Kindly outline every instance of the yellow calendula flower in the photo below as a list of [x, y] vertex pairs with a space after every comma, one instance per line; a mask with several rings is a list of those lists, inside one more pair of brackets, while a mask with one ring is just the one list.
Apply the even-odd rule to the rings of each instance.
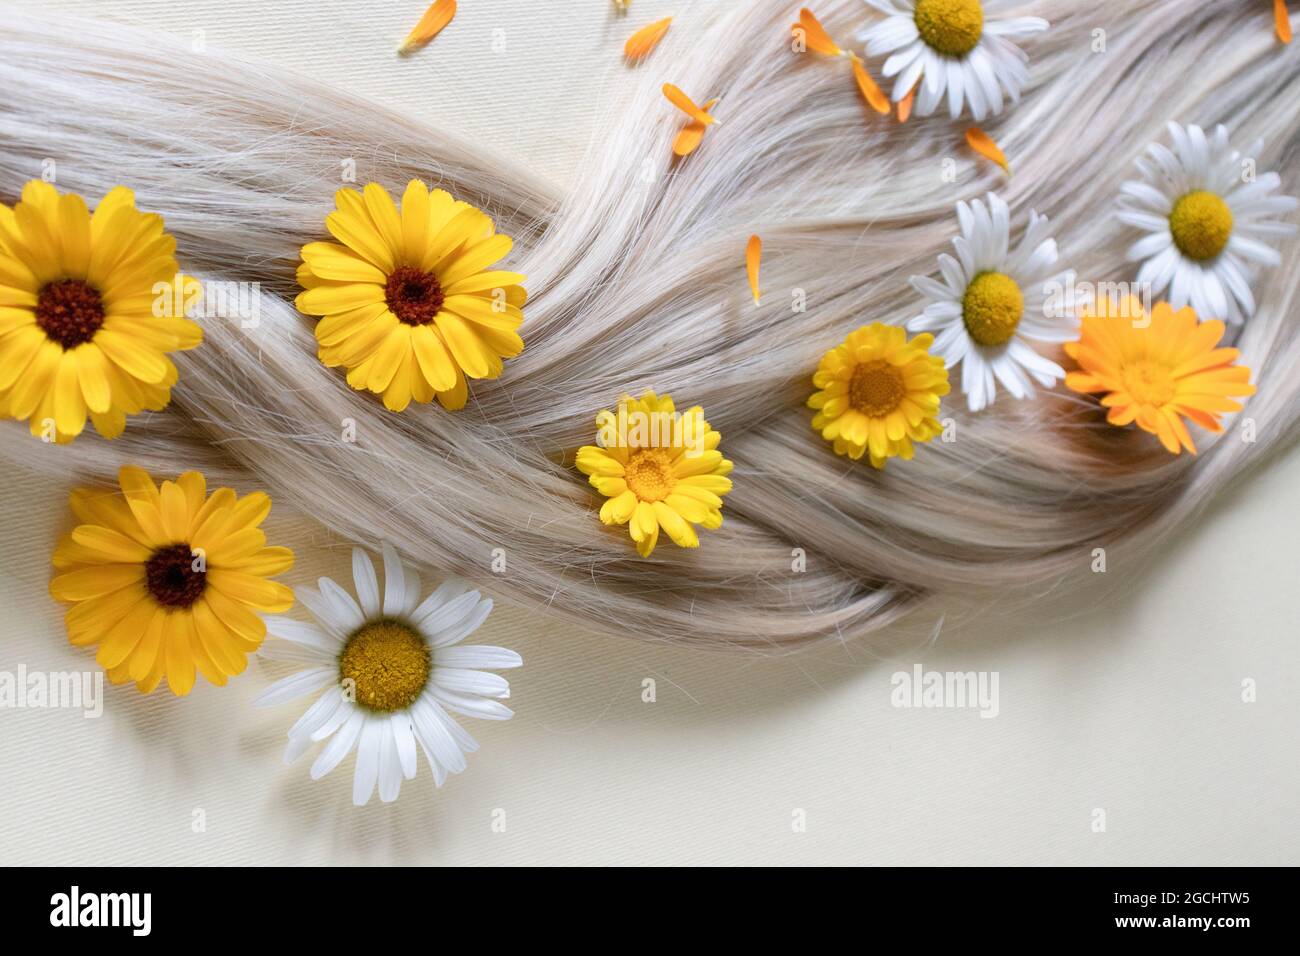
[[730, 492], [732, 464], [717, 450], [722, 436], [709, 426], [699, 405], [677, 414], [671, 395], [658, 396], [650, 390], [638, 400], [625, 395], [615, 411], [603, 410], [596, 416], [598, 445], [582, 447], [577, 453], [576, 466], [589, 477], [589, 483], [607, 498], [599, 514], [605, 525], [627, 524], [640, 556], [648, 557], [656, 547], [661, 527], [679, 547], [696, 548], [700, 542], [694, 525], [713, 530], [722, 525], [722, 496]]
[[517, 356], [525, 346], [517, 331], [523, 320], [524, 275], [489, 268], [512, 250], [512, 239], [496, 233], [493, 222], [483, 211], [414, 179], [406, 187], [400, 210], [383, 186], [370, 182], [362, 192], [343, 188], [336, 193], [336, 210], [327, 217], [325, 225], [338, 242], [314, 242], [303, 247], [298, 279], [304, 289], [295, 302], [303, 313], [322, 317], [316, 328], [320, 360], [329, 367], [345, 366], [349, 386], [382, 395], [387, 408], [402, 412], [412, 400], [424, 404], [436, 397], [447, 409], [462, 409], [468, 397], [467, 379], [495, 378], [502, 372], [502, 359]]
[[151, 693], [165, 676], [174, 695], [186, 695], [194, 685], [196, 670], [218, 687], [245, 668], [247, 655], [259, 647], [267, 630], [260, 612], [284, 612], [293, 605], [293, 593], [286, 585], [268, 579], [291, 568], [294, 554], [287, 548], [266, 545], [266, 536], [258, 527], [270, 511], [270, 497], [259, 491], [240, 497], [228, 487], [207, 494], [204, 476], [193, 471], [158, 486], [138, 467], [123, 467], [119, 473], [120, 491], [76, 489], [69, 502], [80, 524], [58, 544], [52, 559], [57, 573], [49, 585], [53, 598], [71, 604], [65, 618], [70, 643], [80, 646], [98, 645], [97, 659], [115, 684], [134, 679], [140, 692]]
[[1178, 455], [1183, 448], [1196, 455], [1196, 448], [1183, 420], [1188, 419], [1210, 432], [1222, 432], [1219, 415], [1243, 410], [1233, 398], [1255, 394], [1248, 367], [1234, 365], [1240, 353], [1234, 348], [1218, 348], [1226, 327], [1221, 320], [1198, 322], [1193, 308], [1174, 310], [1168, 302], [1156, 303], [1148, 317], [1138, 299], [1131, 297], [1116, 301], [1101, 301], [1082, 317], [1081, 338], [1062, 347], [1081, 369], [1067, 373], [1065, 385], [1081, 393], [1104, 393], [1100, 399], [1109, 423], [1121, 428], [1135, 422], [1142, 430], [1157, 436], [1168, 452]]
[[167, 353], [197, 347], [203, 335], [199, 326], [183, 317], [184, 296], [171, 294], [185, 283], [198, 287], [196, 282], [178, 276], [174, 238], [165, 232], [162, 216], [137, 211], [132, 190], [119, 186], [108, 193], [91, 214], [81, 196], [59, 192], [49, 183], [34, 180], [24, 185], [20, 201], [12, 208], [0, 203], [0, 415], [29, 422], [32, 435], [64, 443], [82, 433], [88, 416], [101, 436], [114, 439], [124, 431], [126, 416], [165, 407], [178, 374]]
[[824, 354], [812, 381], [817, 390], [807, 401], [816, 412], [811, 425], [833, 444], [835, 452], [859, 460], [866, 452], [873, 467], [883, 468], [889, 457], [913, 458], [913, 442], [927, 442], [943, 431], [937, 417], [941, 397], [951, 389], [942, 358], [928, 354], [934, 339], [928, 332], [908, 340], [902, 328], [876, 323], [851, 332], [842, 344]]

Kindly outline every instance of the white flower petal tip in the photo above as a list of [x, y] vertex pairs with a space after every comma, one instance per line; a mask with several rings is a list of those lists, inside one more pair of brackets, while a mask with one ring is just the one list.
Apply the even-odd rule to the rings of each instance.
[[938, 258], [940, 278], [913, 276], [910, 285], [929, 300], [922, 313], [906, 323], [910, 332], [930, 332], [936, 337], [932, 352], [943, 357], [946, 368], [961, 365], [961, 386], [971, 412], [981, 411], [995, 401], [999, 386], [1017, 400], [1036, 397], [1036, 386], [1051, 389], [1065, 376], [1064, 369], [1032, 348], [1031, 342], [1054, 344], [1073, 339], [1077, 335], [1079, 310], [1089, 297], [1075, 287], [1075, 272], [1057, 267], [1057, 245], [1048, 233], [1049, 221], [1031, 210], [1018, 244], [1011, 245], [1011, 213], [1006, 203], [992, 192], [984, 199], [958, 203], [956, 210], [960, 233], [952, 240], [956, 255], [941, 254]]
[[1147, 300], [1167, 299], [1175, 310], [1190, 306], [1201, 320], [1219, 319], [1237, 325], [1252, 316], [1256, 307], [1251, 282], [1257, 269], [1278, 267], [1282, 257], [1267, 241], [1296, 234], [1296, 225], [1278, 218], [1295, 213], [1297, 199], [1279, 193], [1281, 179], [1275, 172], [1258, 172], [1257, 158], [1264, 144], [1253, 143], [1245, 154], [1231, 148], [1227, 128], [1219, 124], [1208, 135], [1201, 127], [1170, 122], [1167, 126], [1171, 146], [1153, 142], [1136, 164], [1141, 178], [1122, 184], [1117, 218], [1145, 234], [1129, 246], [1128, 259], [1140, 263], [1136, 282]]
[[357, 548], [351, 558], [356, 597], [332, 579], [320, 578], [317, 590], [299, 587], [295, 594], [316, 619], [316, 624], [275, 616], [268, 619], [268, 633], [284, 643], [267, 657], [304, 663], [307, 667], [267, 688], [253, 701], [260, 706], [274, 706], [323, 690], [290, 730], [285, 762], [293, 763], [316, 743], [325, 743], [310, 768], [310, 779], [321, 779], [355, 750], [352, 799], [355, 805], [365, 805], [377, 794], [383, 804], [397, 800], [402, 782], [416, 777], [419, 752], [423, 752], [439, 788], [449, 775], [467, 769], [466, 756], [479, 746], [450, 713], [486, 720], [508, 720], [514, 713], [499, 701], [510, 698], [509, 681], [494, 672], [523, 665], [519, 653], [492, 645], [461, 645], [489, 616], [493, 604], [458, 578], [448, 578], [421, 601], [418, 572], [403, 562], [394, 546], [381, 543], [384, 581], [380, 582], [372, 556]]

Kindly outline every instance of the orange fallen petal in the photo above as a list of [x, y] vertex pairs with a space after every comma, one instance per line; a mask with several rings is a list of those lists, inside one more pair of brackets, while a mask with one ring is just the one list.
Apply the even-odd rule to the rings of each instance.
[[665, 83], [662, 88], [665, 96], [672, 104], [684, 112], [694, 120], [707, 126], [715, 124], [718, 120], [696, 104], [682, 91], [671, 83]]
[[1276, 31], [1279, 40], [1286, 45], [1292, 41], [1292, 32], [1285, 0], [1274, 0], [1274, 8]]
[[890, 111], [890, 103], [887, 97], [867, 71], [860, 57], [855, 54], [851, 54], [854, 76], [861, 94], [871, 107], [881, 114], [886, 116]]
[[[702, 140], [706, 128], [705, 124], [696, 121], [692, 121], [678, 133], [673, 145], [673, 152], [680, 157], [687, 156], [697, 148]], [[719, 101], [715, 98], [707, 102], [703, 108], [706, 113]]]
[[792, 35], [797, 37], [799, 29], [803, 31], [807, 48], [817, 53], [829, 56], [837, 56], [842, 55], [843, 51], [830, 37], [820, 23], [808, 8], [801, 8], [799, 18], [800, 23], [792, 27]]
[[914, 102], [917, 89], [919, 85], [919, 80], [917, 86], [914, 86], [897, 105], [897, 112], [898, 122], [905, 123], [910, 116]]
[[746, 250], [746, 266], [749, 285], [756, 305], [760, 304], [759, 275], [762, 246], [761, 238], [755, 234], [749, 238]]
[[457, 6], [456, 0], [436, 0], [427, 9], [415, 27], [398, 47], [399, 54], [406, 54], [425, 45], [447, 25], [455, 15]]
[[672, 21], [672, 17], [668, 17], [650, 24], [638, 30], [625, 42], [624, 55], [629, 61], [636, 61], [648, 55], [657, 45], [666, 33]]
[[965, 137], [968, 145], [976, 152], [999, 165], [1010, 175], [1010, 169], [1004, 154], [995, 142], [984, 131], [977, 127], [972, 127], [967, 130]]

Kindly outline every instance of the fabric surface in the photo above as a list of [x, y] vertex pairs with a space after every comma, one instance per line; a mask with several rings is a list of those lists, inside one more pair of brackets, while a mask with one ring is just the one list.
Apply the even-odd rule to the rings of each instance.
[[[1250, 481], [1229, 491], [1193, 531], [1168, 543], [1142, 575], [1111, 569], [1085, 592], [1042, 609], [999, 609], [914, 620], [886, 645], [834, 644], [780, 659], [683, 652], [547, 624], [543, 609], [499, 606], [474, 640], [515, 648], [526, 664], [509, 675], [516, 718], [506, 723], [464, 721], [482, 745], [463, 774], [436, 790], [426, 765], [392, 805], [351, 806], [351, 759], [319, 782], [308, 779], [309, 758], [283, 765], [284, 734], [307, 702], [254, 710], [250, 700], [287, 668], [256, 660], [223, 690], [201, 682], [187, 700], [106, 685], [101, 717], [64, 709], [0, 709], [0, 862], [8, 864], [667, 864], [696, 863], [1297, 864], [1300, 841], [1293, 819], [1300, 789], [1293, 739], [1300, 709], [1294, 590], [1300, 451], [1291, 450]], [[634, 27], [675, 11], [667, 0], [634, 0], [631, 18], [617, 16], [608, 1], [462, 0], [456, 21], [426, 50], [404, 61], [392, 49], [424, 9], [421, 0], [373, 4], [236, 0], [43, 0], [30, 6], [94, 13], [150, 25], [266, 58], [472, 136], [563, 183], [629, 87], [617, 50]], [[94, 669], [93, 654], [67, 645], [60, 607], [48, 597], [49, 556], [58, 534], [71, 526], [64, 485], [33, 476], [0, 464], [0, 672]], [[985, 720], [976, 709], [895, 707], [893, 674], [929, 671], [997, 673], [998, 715]], [[349, 550], [325, 528], [276, 510], [267, 523], [269, 537], [299, 553], [289, 583], [348, 576]]]

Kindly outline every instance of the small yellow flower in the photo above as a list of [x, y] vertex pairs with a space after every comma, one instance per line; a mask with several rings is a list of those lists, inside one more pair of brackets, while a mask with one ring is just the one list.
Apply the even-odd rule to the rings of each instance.
[[809, 407], [817, 410], [811, 425], [833, 444], [835, 452], [858, 460], [869, 451], [871, 465], [882, 469], [889, 457], [912, 459], [914, 442], [927, 442], [943, 430], [937, 419], [941, 397], [951, 390], [942, 358], [928, 354], [934, 336], [925, 332], [908, 341], [902, 328], [877, 323], [852, 331], [842, 344], [824, 354], [812, 381], [817, 390], [808, 400]]
[[422, 181], [412, 180], [404, 192], [400, 210], [384, 187], [370, 182], [361, 193], [345, 188], [336, 193], [336, 210], [327, 217], [326, 226], [338, 242], [314, 242], [304, 246], [297, 277], [304, 290], [295, 301], [301, 312], [322, 317], [315, 328], [320, 360], [329, 367], [345, 366], [349, 386], [382, 395], [386, 408], [402, 412], [412, 400], [424, 404], [436, 397], [446, 409], [462, 409], [468, 397], [467, 379], [495, 379], [502, 371], [502, 359], [517, 356], [525, 346], [517, 331], [523, 320], [524, 275], [489, 268], [512, 250], [512, 239], [495, 233], [494, 223], [485, 213], [439, 189], [430, 190]]
[[220, 687], [246, 667], [246, 656], [260, 646], [267, 626], [257, 612], [283, 612], [293, 605], [292, 590], [268, 578], [291, 568], [294, 554], [285, 547], [267, 547], [265, 534], [257, 527], [270, 512], [270, 497], [259, 491], [238, 498], [233, 490], [221, 487], [208, 496], [204, 476], [194, 471], [157, 486], [143, 469], [127, 466], [119, 472], [120, 491], [77, 489], [71, 493], [70, 507], [81, 523], [56, 546], [52, 561], [57, 573], [49, 587], [54, 599], [70, 604], [65, 621], [70, 642], [76, 646], [98, 645], [97, 659], [114, 684], [133, 679], [142, 693], [151, 693], [165, 676], [174, 695], [187, 695], [194, 684], [196, 668], [210, 682]]
[[162, 216], [137, 211], [132, 191], [122, 186], [110, 191], [91, 214], [82, 196], [60, 193], [50, 184], [36, 179], [24, 185], [20, 201], [12, 208], [0, 203], [0, 415], [29, 422], [32, 435], [64, 443], [83, 432], [88, 416], [101, 436], [113, 439], [122, 433], [128, 415], [165, 408], [178, 372], [166, 354], [196, 347], [203, 337], [199, 326], [183, 317], [186, 297], [197, 298], [197, 282], [178, 276], [174, 238], [165, 232]]
[[1233, 398], [1256, 393], [1249, 381], [1251, 369], [1234, 364], [1240, 353], [1234, 348], [1217, 348], [1226, 330], [1223, 322], [1216, 320], [1198, 323], [1194, 310], [1188, 307], [1175, 311], [1168, 302], [1157, 302], [1148, 318], [1139, 300], [1131, 297], [1115, 302], [1102, 300], [1082, 317], [1080, 340], [1063, 345], [1067, 354], [1079, 364], [1081, 370], [1069, 372], [1064, 381], [1069, 388], [1082, 393], [1105, 393], [1100, 400], [1110, 424], [1122, 427], [1134, 422], [1143, 430], [1157, 436], [1168, 452], [1178, 455], [1183, 448], [1196, 455], [1196, 449], [1183, 417], [1212, 432], [1223, 431], [1218, 416], [1243, 409]]
[[714, 530], [722, 525], [722, 496], [730, 492], [732, 464], [717, 450], [722, 436], [709, 426], [699, 405], [677, 414], [671, 395], [658, 396], [650, 390], [638, 400], [625, 395], [614, 412], [603, 410], [596, 417], [599, 445], [581, 447], [577, 454], [576, 466], [589, 477], [589, 483], [607, 498], [599, 514], [605, 525], [627, 524], [640, 556], [648, 557], [656, 547], [661, 527], [678, 546], [694, 549], [699, 543], [695, 525]]

